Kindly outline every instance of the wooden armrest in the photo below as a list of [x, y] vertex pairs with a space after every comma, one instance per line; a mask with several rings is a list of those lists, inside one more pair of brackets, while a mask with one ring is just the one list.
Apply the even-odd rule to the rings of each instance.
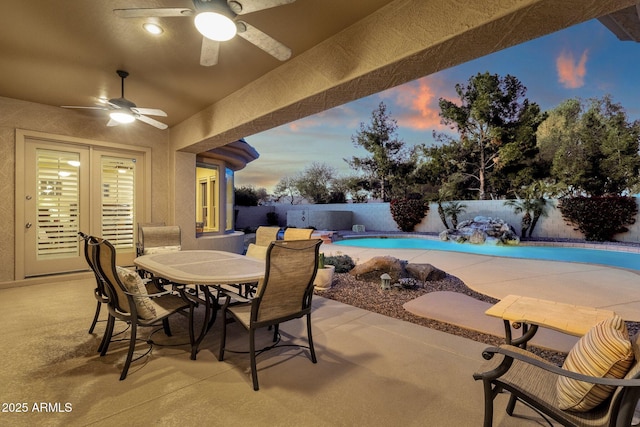
[[[640, 379], [620, 379], [593, 377], [570, 371], [561, 368], [551, 363], [529, 356], [527, 351], [513, 346], [504, 345], [499, 347], [489, 347], [483, 351], [483, 357], [489, 361], [496, 353], [504, 355], [505, 359], [501, 365], [507, 364], [509, 368], [514, 359], [537, 367], [558, 375], [593, 384], [597, 384], [613, 386], [634, 387], [640, 387]], [[508, 369], [498, 369], [480, 374], [474, 374], [474, 379], [492, 379], [497, 378], [506, 372]]]

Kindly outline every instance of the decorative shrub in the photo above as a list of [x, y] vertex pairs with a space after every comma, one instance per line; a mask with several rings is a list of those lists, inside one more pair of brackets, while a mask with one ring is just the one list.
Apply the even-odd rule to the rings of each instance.
[[559, 207], [564, 219], [576, 227], [575, 229], [583, 233], [586, 240], [595, 241], [612, 241], [615, 234], [628, 231], [627, 226], [635, 223], [638, 208], [636, 199], [632, 197], [616, 196], [603, 196], [601, 197], [577, 197], [560, 199]]
[[278, 213], [274, 212], [269, 212], [266, 214], [267, 220], [267, 224], [271, 226], [277, 226], [278, 224]]
[[352, 258], [348, 255], [339, 255], [335, 256], [324, 256], [324, 265], [331, 265], [335, 266], [335, 273], [346, 273], [355, 267], [355, 263]]
[[428, 204], [421, 200], [413, 199], [393, 199], [390, 203], [390, 210], [393, 218], [401, 231], [408, 232], [414, 231], [415, 226], [420, 223], [427, 213], [429, 209]]

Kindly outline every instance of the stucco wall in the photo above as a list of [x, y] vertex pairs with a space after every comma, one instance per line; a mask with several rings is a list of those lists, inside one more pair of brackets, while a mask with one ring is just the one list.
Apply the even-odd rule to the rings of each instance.
[[168, 137], [167, 133], [141, 123], [134, 126], [106, 127], [107, 118], [92, 112], [80, 112], [13, 99], [0, 97], [0, 219], [0, 260], [0, 282], [14, 280], [14, 266], [16, 258], [15, 249], [15, 194], [16, 160], [15, 155], [16, 129], [21, 129], [90, 140], [123, 144], [135, 147], [151, 147], [151, 222], [168, 222]]
[[[378, 231], [383, 232], [398, 231], [397, 225], [391, 216], [388, 203], [368, 203], [364, 204], [297, 205], [284, 205], [249, 207], [238, 207], [239, 211], [237, 227], [242, 228], [260, 225], [266, 225], [266, 212], [277, 212], [280, 226], [295, 225], [286, 223], [287, 212], [293, 210], [299, 211], [303, 209], [308, 213], [309, 218], [313, 218], [312, 211], [334, 211], [347, 210], [353, 213], [352, 223], [364, 225], [367, 231]], [[519, 234], [520, 228], [521, 215], [514, 214], [512, 208], [505, 206], [503, 200], [489, 201], [462, 201], [466, 206], [466, 212], [460, 215], [459, 222], [480, 215], [504, 220], [513, 226]], [[553, 200], [553, 206], [548, 211], [548, 216], [540, 218], [532, 236], [544, 238], [565, 238], [582, 239], [583, 235], [565, 222], [557, 206], [557, 201]], [[437, 204], [431, 204], [428, 214], [414, 231], [420, 232], [439, 233], [445, 228], [437, 214]], [[619, 241], [640, 243], [640, 219], [634, 224], [629, 227], [629, 232], [616, 235], [615, 239]], [[310, 221], [309, 226], [315, 226]]]

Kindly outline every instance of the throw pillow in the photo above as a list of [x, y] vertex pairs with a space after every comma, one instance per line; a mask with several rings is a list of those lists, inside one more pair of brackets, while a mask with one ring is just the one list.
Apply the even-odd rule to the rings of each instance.
[[[622, 318], [615, 316], [596, 325], [576, 343], [569, 353], [563, 365], [563, 369], [589, 376], [607, 378], [623, 378], [629, 370], [634, 359], [634, 355], [626, 326]], [[564, 377], [559, 377], [557, 383], [557, 394], [558, 404], [561, 409], [582, 412], [591, 410], [608, 398], [616, 388], [611, 386], [597, 385]]]
[[[135, 271], [117, 266], [117, 273], [120, 280], [127, 290], [129, 292], [136, 295], [146, 295], [147, 291], [143, 280]], [[156, 317], [156, 311], [154, 305], [148, 296], [134, 296], [134, 301], [136, 305], [138, 316], [143, 319], [149, 320]]]

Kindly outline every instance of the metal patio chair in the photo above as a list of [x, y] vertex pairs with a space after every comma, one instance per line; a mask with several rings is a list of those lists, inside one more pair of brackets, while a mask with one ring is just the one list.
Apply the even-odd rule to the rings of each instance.
[[[278, 346], [279, 338], [279, 324], [294, 319], [306, 316], [308, 345], [312, 362], [317, 363], [312, 337], [311, 322], [311, 303], [313, 292], [313, 281], [317, 271], [320, 239], [313, 240], [277, 241], [272, 242], [267, 251], [266, 269], [264, 280], [258, 285], [254, 299], [242, 301], [237, 295], [228, 295], [222, 310], [222, 331], [218, 361], [224, 360], [226, 345], [227, 324], [235, 320], [249, 332], [250, 360], [254, 391], [259, 389], [256, 362], [256, 356], [262, 352]], [[258, 329], [271, 326], [274, 330], [274, 340], [275, 344], [261, 350], [255, 349], [255, 334]]]

